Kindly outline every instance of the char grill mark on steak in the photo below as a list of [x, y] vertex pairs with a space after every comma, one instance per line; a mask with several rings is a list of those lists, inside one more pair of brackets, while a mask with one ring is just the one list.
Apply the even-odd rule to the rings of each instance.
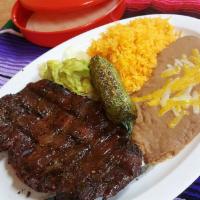
[[98, 126], [98, 129], [102, 124], [102, 128], [107, 125], [106, 124], [107, 120], [105, 119], [104, 114], [102, 111], [103, 110], [102, 105], [85, 97], [77, 98], [77, 95], [75, 95], [66, 90], [63, 90], [63, 87], [59, 85], [55, 85], [54, 83], [50, 82], [44, 82], [42, 83], [38, 82], [38, 84], [30, 84], [30, 88], [36, 93], [44, 97], [50, 101], [54, 103], [66, 111], [66, 112], [71, 113], [77, 117], [87, 122], [89, 121], [90, 124]]
[[[24, 113], [24, 109], [23, 108], [19, 108], [17, 104], [15, 104], [17, 99], [15, 96], [9, 95], [5, 97], [4, 97], [0, 103], [0, 134], [0, 150], [8, 150], [11, 146], [15, 146], [14, 145], [15, 140], [18, 140], [21, 134], [22, 135], [27, 134], [27, 138], [30, 140], [31, 135], [28, 134], [26, 130], [17, 123], [18, 117], [15, 122], [15, 118], [19, 116], [20, 116]], [[34, 143], [34, 137], [33, 137], [31, 139]]]
[[136, 145], [131, 144], [124, 129], [111, 123], [106, 117], [101, 104], [84, 97], [79, 96], [69, 92], [61, 86], [46, 80], [43, 80], [38, 82], [29, 84], [22, 91], [15, 95], [8, 95], [0, 99], [0, 151], [8, 150], [9, 162], [16, 171], [17, 176], [27, 184], [34, 189], [41, 192], [56, 192], [61, 194], [56, 198], [61, 200], [64, 196], [72, 199], [91, 200], [100, 197], [108, 198], [114, 195], [131, 181], [134, 177], [138, 176], [141, 170], [141, 153]]

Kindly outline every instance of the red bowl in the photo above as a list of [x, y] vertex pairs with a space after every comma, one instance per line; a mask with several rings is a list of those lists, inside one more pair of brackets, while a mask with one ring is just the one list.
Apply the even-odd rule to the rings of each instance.
[[64, 12], [72, 10], [79, 10], [84, 8], [93, 7], [93, 8], [99, 4], [103, 3], [108, 0], [105, 0], [65, 0], [56, 0], [56, 2], [55, 4], [55, 0], [41, 0], [43, 1], [37, 0], [19, 0], [22, 6], [29, 10], [31, 10], [35, 12]]
[[125, 8], [125, 0], [119, 0], [118, 3], [110, 12], [103, 16], [85, 25], [61, 31], [49, 32], [39, 32], [30, 30], [26, 28], [26, 24], [33, 12], [24, 8], [20, 3], [18, 0], [13, 7], [12, 12], [12, 19], [14, 23], [20, 30], [26, 39], [30, 41], [35, 44], [47, 47], [53, 47], [77, 35], [84, 32], [99, 26], [118, 20], [121, 18], [124, 12]]

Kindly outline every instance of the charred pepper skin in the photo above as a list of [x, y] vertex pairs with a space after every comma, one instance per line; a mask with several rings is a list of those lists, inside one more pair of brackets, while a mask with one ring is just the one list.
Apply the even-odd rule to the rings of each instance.
[[137, 112], [136, 107], [132, 102], [124, 87], [122, 83], [119, 75], [116, 69], [115, 68], [109, 61], [102, 57], [97, 55], [97, 56], [92, 57], [89, 65], [91, 76], [92, 83], [96, 90], [104, 104], [105, 109], [107, 117], [113, 122], [118, 124], [122, 124], [127, 130], [130, 134], [132, 132], [132, 128], [137, 116]]

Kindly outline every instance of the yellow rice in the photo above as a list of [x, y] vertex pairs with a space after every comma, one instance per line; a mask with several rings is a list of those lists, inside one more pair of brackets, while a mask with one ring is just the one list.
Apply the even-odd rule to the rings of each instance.
[[106, 58], [115, 65], [121, 77], [126, 89], [130, 93], [139, 90], [148, 79], [151, 75], [152, 71], [155, 67], [157, 63], [157, 56], [164, 48], [177, 39], [178, 35], [175, 31], [173, 26], [169, 23], [168, 19], [154, 18], [141, 18], [131, 21], [130, 23], [122, 25], [123, 24], [118, 24], [109, 28], [106, 32], [102, 34], [100, 38], [92, 43], [88, 50], [89, 56], [100, 55]]

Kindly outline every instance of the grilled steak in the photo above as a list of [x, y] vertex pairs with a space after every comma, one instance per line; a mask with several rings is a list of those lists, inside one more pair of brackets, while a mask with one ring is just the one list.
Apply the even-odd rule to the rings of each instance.
[[114, 195], [128, 184], [133, 179], [140, 174], [142, 157], [141, 153], [137, 146], [132, 144], [123, 128], [115, 125], [106, 118], [101, 103], [74, 94], [65, 89], [61, 86], [46, 80], [41, 81], [27, 85], [22, 91], [14, 95], [8, 95], [0, 99], [0, 151], [8, 151], [8, 161], [16, 171], [17, 176], [30, 187], [39, 192], [55, 192], [58, 194], [57, 199], [70, 199], [91, 200], [101, 196], [105, 199]]

